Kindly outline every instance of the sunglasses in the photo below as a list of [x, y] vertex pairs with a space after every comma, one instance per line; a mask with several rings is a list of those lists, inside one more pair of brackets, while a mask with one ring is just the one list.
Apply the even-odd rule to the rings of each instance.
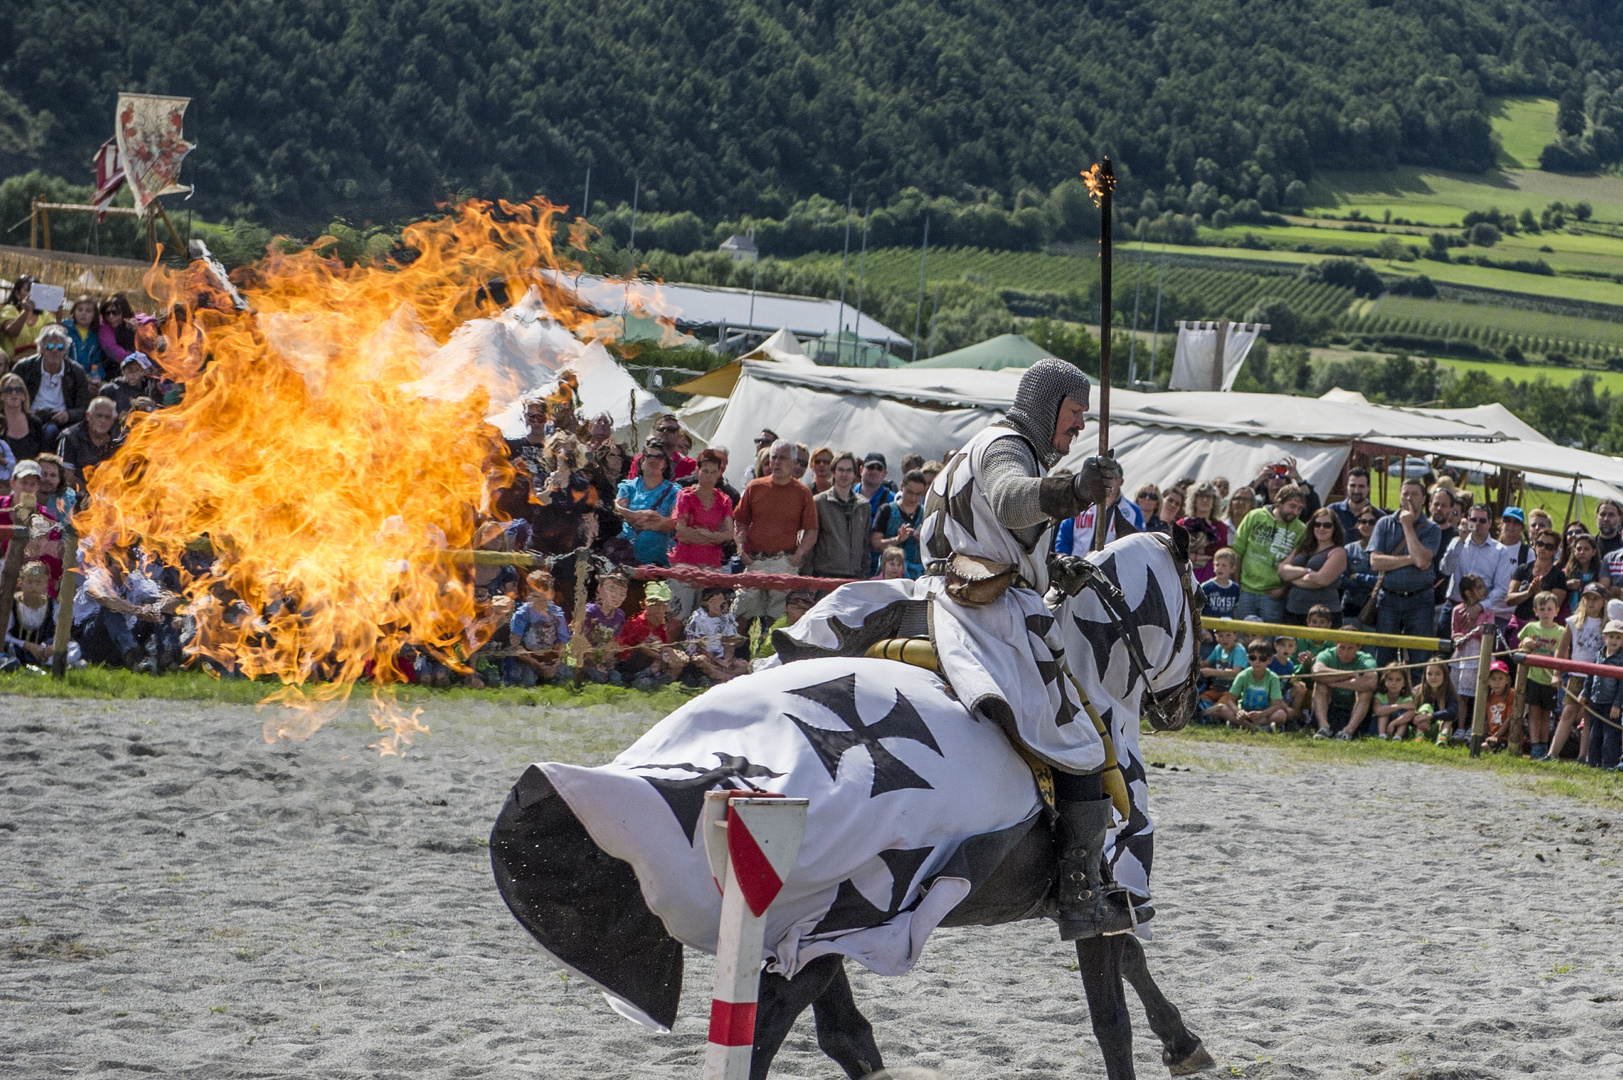
[[1486, 517], [1473, 517], [1469, 519], [1472, 524], [1489, 524], [1490, 519]]
[[661, 433], [677, 433], [680, 429], [677, 427], [661, 427], [655, 430]]
[[61, 344], [51, 344], [43, 347], [45, 351], [66, 351], [66, 346]]
[[1313, 523], [1313, 527], [1315, 530], [1320, 529], [1333, 529], [1334, 525], [1332, 522], [1321, 520]]
[[1539, 542], [1535, 544], [1536, 548], [1547, 550], [1555, 550], [1559, 547], [1556, 543], [1543, 542]]
[[759, 437], [754, 440], [754, 445], [769, 445], [773, 440], [763, 437]]
[[1357, 519], [1357, 524], [1362, 525], [1370, 525], [1372, 526], [1378, 522], [1379, 518], [1369, 517], [1362, 517]]

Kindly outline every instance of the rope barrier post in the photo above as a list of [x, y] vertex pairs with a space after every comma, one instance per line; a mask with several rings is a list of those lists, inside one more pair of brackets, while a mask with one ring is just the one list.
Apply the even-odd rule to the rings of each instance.
[[80, 574], [77, 564], [78, 535], [71, 525], [64, 523], [61, 529], [62, 553], [61, 557], [62, 571], [57, 600], [57, 614], [54, 635], [51, 674], [55, 680], [65, 679], [68, 652], [72, 631], [73, 601], [77, 591], [77, 584]]
[[809, 800], [749, 791], [709, 791], [705, 796], [702, 825], [706, 851], [714, 878], [722, 894], [713, 997], [703, 1080], [749, 1080], [767, 911], [793, 870], [805, 831]]
[[1469, 753], [1472, 758], [1479, 757], [1487, 734], [1487, 708], [1492, 660], [1491, 653], [1497, 649], [1497, 627], [1483, 628], [1482, 640], [1476, 680], [1472, 729], [1469, 744]]
[[1525, 713], [1527, 704], [1526, 693], [1529, 666], [1525, 664], [1518, 665], [1511, 708], [1508, 716], [1505, 743], [1512, 753], [1518, 755], [1524, 725]]

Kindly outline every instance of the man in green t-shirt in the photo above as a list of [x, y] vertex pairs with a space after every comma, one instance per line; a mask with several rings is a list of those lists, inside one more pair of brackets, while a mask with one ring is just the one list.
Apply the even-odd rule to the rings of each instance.
[[1328, 648], [1319, 654], [1314, 662], [1313, 711], [1318, 727], [1315, 738], [1330, 738], [1332, 724], [1342, 724], [1341, 730], [1333, 735], [1337, 740], [1350, 741], [1354, 733], [1369, 713], [1377, 683], [1375, 659], [1352, 642], [1339, 642], [1332, 648]]
[[1231, 617], [1240, 620], [1254, 614], [1269, 624], [1283, 622], [1285, 603], [1282, 589], [1284, 584], [1277, 571], [1278, 564], [1288, 557], [1306, 531], [1305, 523], [1298, 520], [1306, 499], [1304, 491], [1295, 485], [1287, 485], [1276, 491], [1273, 505], [1252, 510], [1241, 522], [1230, 544], [1240, 560], [1239, 582], [1241, 593]]

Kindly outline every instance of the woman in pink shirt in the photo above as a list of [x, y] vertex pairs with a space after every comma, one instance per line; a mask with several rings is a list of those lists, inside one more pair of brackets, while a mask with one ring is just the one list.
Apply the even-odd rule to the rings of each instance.
[[[722, 545], [734, 540], [731, 519], [733, 508], [732, 500], [716, 487], [723, 470], [723, 459], [717, 451], [706, 448], [697, 457], [696, 483], [677, 494], [673, 513], [675, 542], [670, 557], [672, 565], [714, 569], [722, 566], [723, 556]], [[670, 583], [672, 587], [672, 609], [684, 617], [693, 610], [698, 588], [673, 579]]]

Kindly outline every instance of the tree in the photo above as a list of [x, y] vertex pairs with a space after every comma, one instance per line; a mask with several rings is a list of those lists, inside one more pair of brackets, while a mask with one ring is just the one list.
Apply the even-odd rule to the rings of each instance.
[[1307, 279], [1353, 290], [1357, 295], [1372, 299], [1385, 292], [1385, 285], [1381, 278], [1361, 260], [1338, 258], [1304, 266], [1301, 276]]
[[1495, 226], [1487, 222], [1479, 222], [1471, 227], [1467, 233], [1467, 239], [1472, 246], [1491, 247], [1498, 243], [1501, 238], [1501, 231]]

